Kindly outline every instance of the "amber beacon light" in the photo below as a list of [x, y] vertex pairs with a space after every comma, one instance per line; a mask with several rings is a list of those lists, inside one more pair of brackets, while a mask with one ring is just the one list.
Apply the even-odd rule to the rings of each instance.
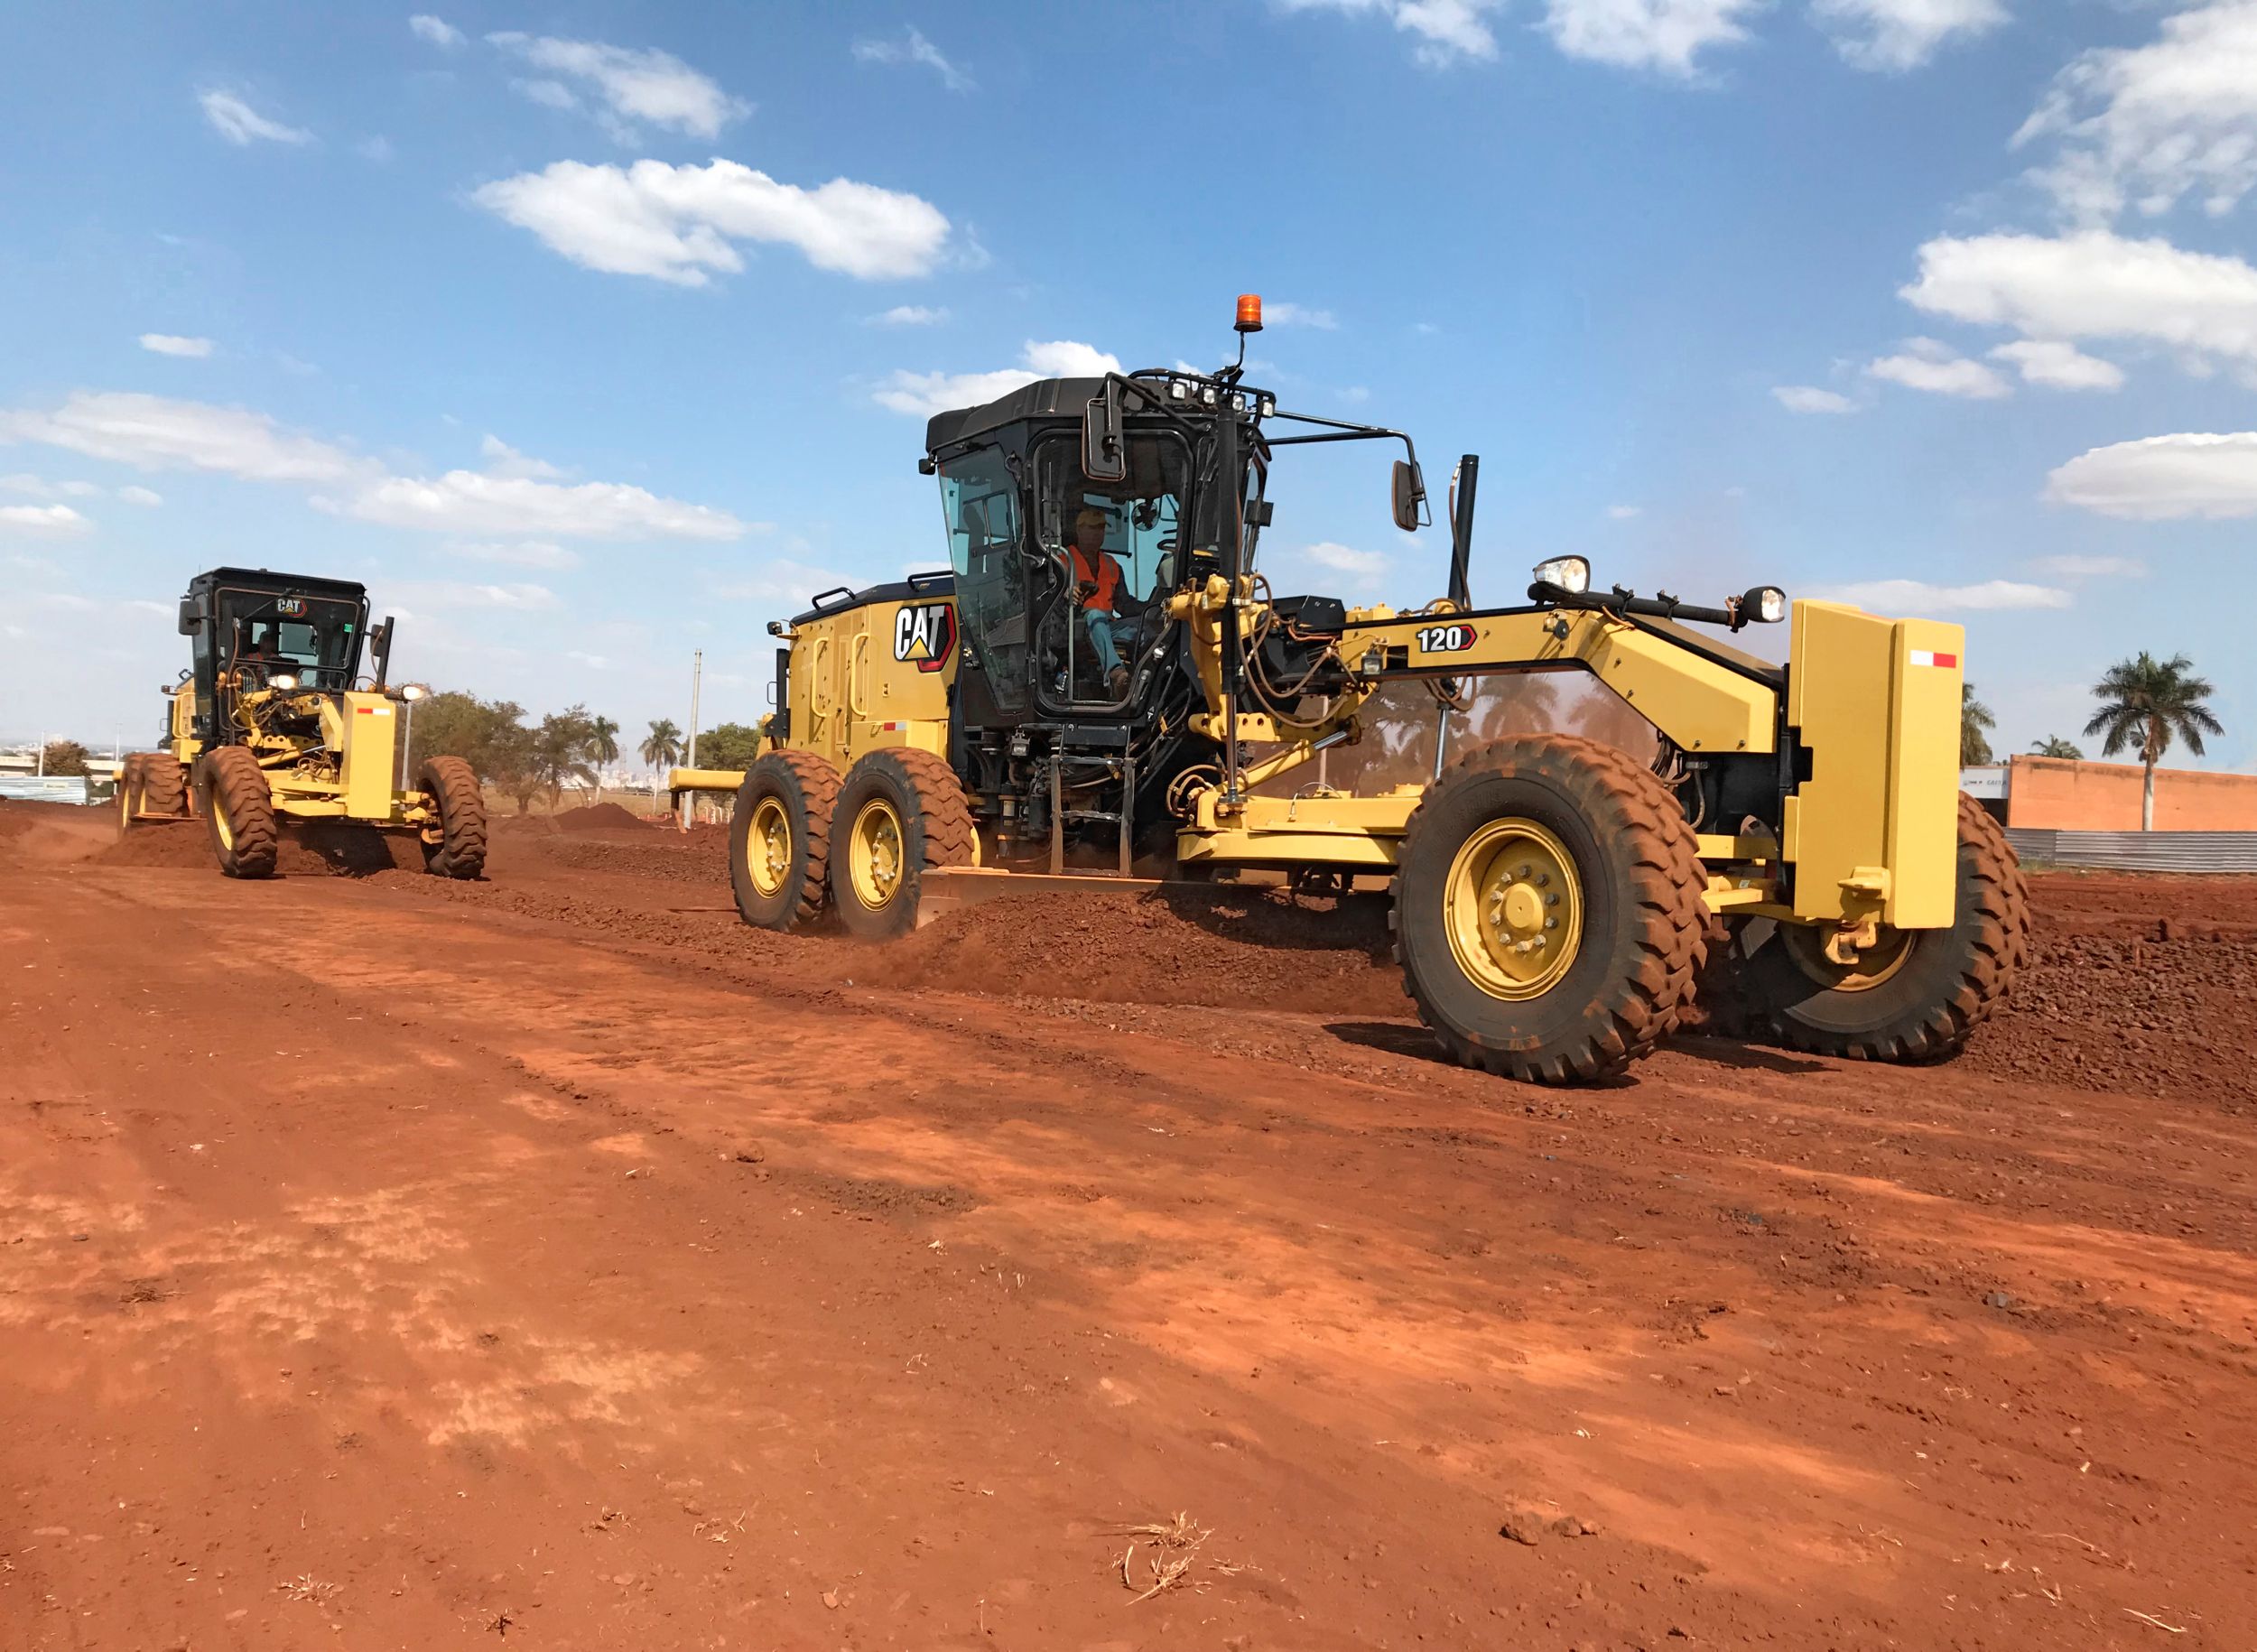
[[1235, 329], [1241, 333], [1259, 332], [1262, 329], [1262, 301], [1259, 294], [1244, 293], [1238, 296]]

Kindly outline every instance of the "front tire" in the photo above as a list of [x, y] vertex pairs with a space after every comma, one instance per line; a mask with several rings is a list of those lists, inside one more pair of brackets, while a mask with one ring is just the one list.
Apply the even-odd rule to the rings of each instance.
[[2006, 998], [2029, 956], [2028, 882], [2001, 827], [1979, 803], [1961, 794], [1955, 922], [1948, 930], [1882, 931], [1882, 946], [1851, 970], [1825, 961], [1820, 929], [1778, 924], [1758, 940], [1752, 928], [1742, 930], [1742, 979], [1752, 1009], [1777, 1041], [1798, 1050], [1845, 1058], [1916, 1063], [1949, 1060]]
[[170, 752], [141, 753], [137, 801], [140, 812], [144, 815], [184, 820], [190, 815], [189, 774], [180, 760]]
[[850, 933], [866, 940], [892, 940], [915, 930], [924, 871], [971, 863], [973, 826], [961, 784], [954, 772], [940, 756], [903, 747], [873, 751], [857, 762], [837, 796], [828, 877], [840, 918]]
[[143, 784], [143, 754], [135, 753], [125, 756], [117, 771], [116, 780], [116, 800], [117, 806], [119, 832], [122, 836], [133, 828], [140, 805], [139, 796]]
[[277, 858], [279, 840], [275, 812], [268, 779], [251, 751], [242, 747], [221, 747], [206, 755], [196, 770], [199, 810], [205, 819], [221, 870], [230, 877], [258, 880], [272, 876]]
[[811, 751], [787, 750], [765, 753], [749, 766], [739, 790], [730, 825], [730, 874], [734, 899], [745, 923], [781, 932], [812, 925], [819, 919], [829, 894], [827, 883], [832, 819], [841, 784], [834, 766]]
[[1462, 754], [1415, 809], [1402, 839], [1391, 918], [1407, 992], [1446, 1052], [1463, 1064], [1528, 1081], [1561, 1085], [1606, 1078], [1651, 1052], [1676, 1023], [1705, 955], [1705, 872], [1677, 802], [1656, 776], [1609, 746], [1564, 736], [1527, 736], [1482, 744]]
[[482, 875], [488, 850], [488, 823], [482, 788], [471, 766], [460, 756], [438, 756], [426, 758], [418, 768], [418, 787], [432, 799], [439, 816], [440, 841], [425, 843], [425, 869], [433, 875], [460, 880], [475, 880]]

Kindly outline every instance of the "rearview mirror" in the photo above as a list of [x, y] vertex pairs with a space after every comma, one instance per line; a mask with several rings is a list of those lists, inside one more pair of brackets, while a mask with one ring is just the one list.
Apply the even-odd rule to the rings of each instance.
[[1398, 528], [1406, 533], [1415, 533], [1420, 526], [1426, 497], [1419, 468], [1414, 461], [1396, 460], [1392, 469], [1391, 497], [1392, 518]]
[[202, 622], [193, 598], [184, 598], [180, 601], [178, 614], [178, 631], [182, 636], [193, 636], [200, 629]]
[[1101, 395], [1089, 402], [1083, 422], [1082, 468], [1085, 476], [1094, 482], [1125, 482], [1128, 473], [1122, 401], [1119, 383], [1107, 379]]
[[368, 640], [375, 687], [380, 691], [385, 686], [395, 618], [387, 617], [369, 633]]

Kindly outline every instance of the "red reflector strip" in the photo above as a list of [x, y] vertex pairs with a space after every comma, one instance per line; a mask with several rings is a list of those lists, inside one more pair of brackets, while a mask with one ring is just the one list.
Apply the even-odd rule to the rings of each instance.
[[1959, 665], [1959, 657], [1955, 654], [1918, 650], [1909, 652], [1909, 663], [1916, 666], [1927, 666], [1955, 668]]

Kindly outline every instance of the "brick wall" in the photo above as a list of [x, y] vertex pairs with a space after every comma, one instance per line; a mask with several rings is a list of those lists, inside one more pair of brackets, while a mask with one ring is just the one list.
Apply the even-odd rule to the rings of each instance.
[[[2016, 756], [2011, 760], [2007, 822], [2011, 827], [2076, 831], [2136, 831], [2141, 828], [2143, 772], [2140, 766], [2073, 761]], [[2155, 829], [2159, 831], [2257, 831], [2257, 775], [2159, 768], [2156, 776]]]

